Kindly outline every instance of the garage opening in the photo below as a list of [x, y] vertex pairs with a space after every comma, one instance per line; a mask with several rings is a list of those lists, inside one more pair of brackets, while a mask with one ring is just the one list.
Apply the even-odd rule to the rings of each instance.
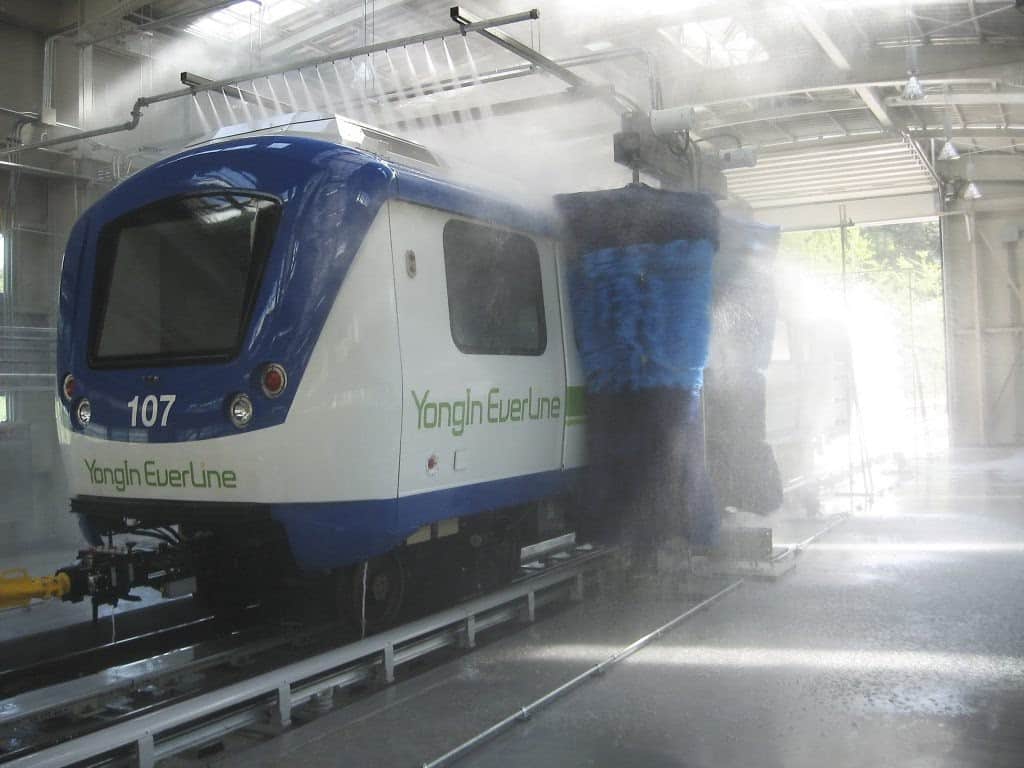
[[[890, 460], [901, 466], [907, 461], [944, 453], [948, 444], [947, 387], [940, 227], [936, 219], [868, 226], [849, 226], [783, 233], [780, 248], [781, 288], [780, 327], [785, 327], [787, 299], [799, 307], [799, 321], [790, 325], [787, 355], [793, 355], [795, 346], [811, 358], [808, 364], [828, 367], [834, 388], [826, 406], [835, 420], [831, 439], [820, 440], [818, 460], [831, 468]], [[815, 339], [830, 334], [844, 343], [831, 343], [831, 354], [814, 354]], [[793, 325], [807, 329], [803, 338], [794, 338]], [[843, 425], [841, 410], [847, 409], [848, 422]], [[844, 370], [842, 357], [847, 355], [848, 370]]]

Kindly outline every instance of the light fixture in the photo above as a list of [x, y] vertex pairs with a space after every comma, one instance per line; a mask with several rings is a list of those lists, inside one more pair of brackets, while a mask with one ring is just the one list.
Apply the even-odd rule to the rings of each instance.
[[912, 70], [908, 72], [909, 77], [902, 90], [902, 99], [909, 101], [914, 101], [922, 99], [925, 95], [924, 90], [917, 76], [916, 71]]
[[902, 99], [910, 101], [921, 100], [924, 96], [924, 90], [917, 76], [918, 72], [918, 66], [916, 48], [913, 44], [913, 40], [911, 36], [911, 22], [913, 15], [909, 6], [906, 12], [907, 41], [906, 46], [906, 66], [908, 78], [902, 90]]
[[963, 198], [966, 200], [978, 200], [983, 196], [981, 191], [975, 181], [975, 177], [976, 171], [973, 158], [968, 157], [966, 169], [967, 184], [963, 192]]
[[952, 143], [951, 139], [947, 138], [940, 151], [938, 157], [942, 160], [954, 160], [959, 159], [960, 155], [954, 144]]

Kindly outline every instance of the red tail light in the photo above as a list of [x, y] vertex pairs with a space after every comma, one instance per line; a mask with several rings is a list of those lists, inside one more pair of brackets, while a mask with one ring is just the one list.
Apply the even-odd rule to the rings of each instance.
[[261, 383], [264, 394], [270, 398], [275, 398], [281, 394], [285, 389], [287, 385], [287, 375], [284, 368], [277, 364], [270, 364], [264, 367], [261, 377]]
[[65, 375], [62, 384], [62, 391], [65, 399], [69, 401], [73, 398], [76, 386], [76, 382], [73, 376], [69, 373]]

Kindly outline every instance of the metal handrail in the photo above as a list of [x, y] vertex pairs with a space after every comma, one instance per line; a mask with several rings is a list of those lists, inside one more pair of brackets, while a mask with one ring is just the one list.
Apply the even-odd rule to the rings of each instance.
[[3, 764], [12, 768], [56, 768], [135, 746], [140, 768], [150, 768], [157, 760], [208, 741], [211, 733], [223, 735], [226, 728], [235, 729], [265, 719], [269, 711], [282, 728], [290, 723], [292, 708], [323, 692], [368, 678], [375, 669], [383, 668], [385, 681], [393, 681], [395, 667], [439, 648], [460, 643], [472, 648], [477, 631], [520, 617], [531, 622], [537, 607], [558, 598], [559, 588], [568, 588], [571, 599], [581, 595], [583, 573], [595, 560], [611, 553], [609, 549], [579, 556], [575, 560], [487, 595], [404, 625], [111, 726], [83, 735]]

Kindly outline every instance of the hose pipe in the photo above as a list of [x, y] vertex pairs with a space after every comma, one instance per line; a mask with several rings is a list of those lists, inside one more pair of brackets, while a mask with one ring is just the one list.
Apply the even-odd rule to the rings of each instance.
[[34, 599], [44, 599], [61, 598], [71, 591], [71, 581], [69, 575], [63, 571], [51, 576], [31, 577], [26, 569], [19, 569], [0, 570], [0, 610], [26, 606]]

